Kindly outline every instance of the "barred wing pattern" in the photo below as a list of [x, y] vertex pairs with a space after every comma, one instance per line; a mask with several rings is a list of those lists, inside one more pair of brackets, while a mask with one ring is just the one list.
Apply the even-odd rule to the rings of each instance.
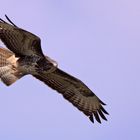
[[18, 67], [16, 62], [18, 58], [15, 57], [15, 54], [3, 48], [0, 48], [0, 78], [2, 81], [3, 82], [8, 86], [15, 82], [17, 80], [23, 76], [18, 73], [18, 68], [16, 67]]
[[58, 68], [57, 67], [57, 63], [53, 60], [47, 56], [45, 57], [41, 49], [41, 43], [40, 38], [33, 34], [18, 27], [6, 16], [6, 17], [9, 22], [9, 23], [5, 22], [4, 20], [0, 19], [0, 38], [9, 50], [2, 48], [0, 48], [0, 79], [8, 86], [15, 82], [16, 81], [23, 76], [29, 74], [33, 75], [33, 76], [42, 81], [50, 87], [55, 90], [62, 94], [64, 98], [68, 100], [70, 102], [87, 116], [88, 116], [91, 121], [94, 122], [94, 117], [100, 124], [101, 122], [101, 118], [105, 120], [107, 120], [104, 114], [108, 114], [106, 110], [103, 107], [104, 103], [81, 81], [78, 79], [66, 73]]
[[100, 124], [101, 122], [100, 117], [105, 120], [107, 120], [104, 114], [108, 114], [106, 110], [104, 109], [102, 105], [106, 105], [87, 87], [82, 81], [70, 75], [59, 69], [56, 69], [55, 71], [49, 74], [45, 74], [45, 72], [39, 73], [38, 74], [33, 76], [42, 81], [50, 87], [55, 90], [56, 90], [63, 95], [63, 97], [73, 104], [76, 107], [86, 115], [87, 115], [92, 122], [94, 122], [94, 117]]
[[[41, 43], [40, 38], [33, 34], [20, 28], [19, 28], [15, 25], [10, 24], [1, 19], [0, 20], [0, 38], [2, 41], [7, 47], [9, 49], [13, 52], [17, 54], [15, 55], [21, 56], [34, 55], [43, 56], [43, 54], [41, 48]], [[9, 20], [8, 17], [7, 19]]]

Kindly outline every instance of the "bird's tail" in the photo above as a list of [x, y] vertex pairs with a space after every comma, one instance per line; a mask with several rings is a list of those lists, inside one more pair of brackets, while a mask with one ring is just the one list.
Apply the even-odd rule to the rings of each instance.
[[15, 57], [15, 54], [8, 50], [0, 47], [0, 80], [5, 84], [8, 86], [12, 84], [16, 81], [23, 76], [18, 70], [18, 66], [17, 62], [18, 58]]

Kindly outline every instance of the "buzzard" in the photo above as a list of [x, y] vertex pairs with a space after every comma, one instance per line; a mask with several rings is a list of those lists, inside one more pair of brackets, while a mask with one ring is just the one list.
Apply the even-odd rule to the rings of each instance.
[[101, 122], [101, 118], [105, 120], [107, 120], [105, 116], [105, 115], [109, 113], [102, 107], [106, 104], [98, 98], [82, 81], [59, 69], [56, 62], [47, 56], [44, 55], [41, 48], [41, 41], [39, 37], [25, 30], [20, 28], [17, 26], [5, 15], [7, 22], [2, 19], [0, 19], [0, 38], [1, 40], [5, 45], [8, 49], [2, 48], [1, 46], [0, 51], [0, 78], [2, 82], [8, 86], [9, 86], [22, 77], [26, 75], [30, 74], [41, 81], [42, 81], [47, 85], [58, 92], [58, 93], [62, 94], [64, 98], [68, 100], [70, 102], [87, 116], [88, 116], [90, 120], [94, 123], [94, 117], [100, 124]]

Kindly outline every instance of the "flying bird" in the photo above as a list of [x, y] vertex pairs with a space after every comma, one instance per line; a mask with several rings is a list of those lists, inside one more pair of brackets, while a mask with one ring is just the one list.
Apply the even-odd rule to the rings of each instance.
[[63, 95], [63, 97], [73, 104], [73, 105], [81, 111], [94, 123], [95, 118], [97, 122], [101, 123], [101, 117], [103, 120], [107, 120], [105, 114], [109, 113], [104, 109], [103, 105], [105, 105], [105, 103], [98, 98], [82, 81], [74, 77], [58, 68], [57, 62], [47, 56], [44, 55], [41, 48], [41, 41], [39, 37], [25, 30], [20, 28], [17, 26], [5, 15], [7, 20], [7, 23], [4, 19], [0, 19], [0, 39], [5, 45], [8, 49], [2, 48], [1, 46], [0, 51], [0, 78], [2, 82], [8, 86], [12, 85], [15, 82], [19, 79], [26, 75], [30, 74], [41, 81], [42, 81], [47, 85], [58, 92], [59, 93]]

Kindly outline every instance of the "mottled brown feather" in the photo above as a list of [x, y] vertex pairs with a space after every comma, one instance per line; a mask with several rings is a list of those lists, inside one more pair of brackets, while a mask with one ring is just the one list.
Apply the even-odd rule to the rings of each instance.
[[[105, 115], [109, 113], [102, 107], [106, 104], [100, 100], [83, 82], [76, 78], [66, 73], [58, 68], [57, 67], [57, 63], [53, 60], [52, 60], [48, 57], [45, 58], [42, 52], [41, 47], [41, 43], [40, 38], [33, 34], [18, 27], [6, 16], [7, 20], [11, 23], [8, 23], [0, 18], [0, 39], [6, 46], [9, 50], [4, 49], [0, 47], [0, 78], [6, 85], [10, 85], [20, 78], [26, 73], [23, 72], [27, 72], [29, 74], [33, 74], [33, 76], [42, 81], [50, 87], [55, 90], [62, 94], [64, 98], [68, 100], [70, 102], [87, 116], [88, 116], [91, 121], [94, 122], [94, 117], [100, 124], [101, 122], [101, 118], [105, 120], [107, 120], [105, 116]], [[49, 67], [52, 71], [47, 70], [48, 64], [51, 63], [51, 68]], [[22, 66], [22, 72], [24, 73], [21, 73], [20, 69]], [[20, 59], [21, 60], [17, 62], [18, 59]], [[36, 61], [31, 61], [32, 60], [38, 60]], [[30, 62], [30, 65], [27, 63]], [[8, 51], [11, 50], [12, 52]], [[25, 67], [26, 64], [26, 69]]]
[[9, 49], [17, 55], [20, 56], [33, 55], [37, 55], [43, 57], [43, 54], [41, 48], [41, 43], [40, 38], [33, 34], [29, 32], [15, 26], [8, 23], [3, 20], [1, 20], [0, 23], [0, 38], [4, 44], [5, 44], [8, 49]]
[[[102, 119], [107, 120], [104, 114], [102, 113], [109, 114], [105, 110], [102, 105], [103, 102], [86, 86], [83, 82], [76, 78], [70, 75], [59, 69], [57, 69], [53, 72], [48, 74], [44, 72], [37, 73], [39, 74], [37, 75], [33, 75], [33, 76], [42, 81], [50, 87], [55, 90], [56, 90], [63, 95], [63, 97], [69, 101], [76, 107], [86, 115], [87, 115], [92, 122], [93, 122], [93, 115], [99, 123], [101, 123], [100, 117], [101, 117]], [[100, 116], [99, 118], [99, 114]]]

